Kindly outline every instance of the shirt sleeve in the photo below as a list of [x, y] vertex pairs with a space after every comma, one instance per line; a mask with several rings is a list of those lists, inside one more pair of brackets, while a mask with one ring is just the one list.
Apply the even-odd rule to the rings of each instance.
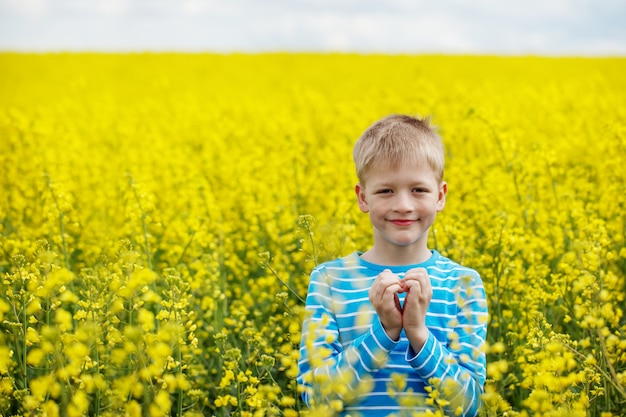
[[[347, 346], [342, 346], [338, 325], [334, 314], [332, 291], [327, 274], [322, 267], [312, 272], [306, 302], [300, 351], [298, 382], [303, 389], [302, 397], [307, 406], [311, 407], [337, 399], [346, 402], [350, 402], [350, 396], [358, 392], [358, 388], [367, 386], [367, 376], [381, 368], [387, 361], [390, 352], [397, 344], [385, 332], [378, 318], [374, 320], [370, 329]], [[332, 393], [328, 388], [332, 380]]]
[[459, 288], [458, 295], [459, 305], [458, 312], [449, 341], [445, 343], [437, 340], [431, 332], [428, 338], [421, 350], [417, 353], [409, 346], [406, 355], [406, 359], [416, 372], [426, 381], [430, 381], [439, 392], [440, 398], [444, 398], [447, 403], [446, 408], [451, 415], [474, 416], [478, 414], [484, 389], [486, 374], [486, 357], [485, 346], [488, 312], [485, 290], [480, 278], [477, 274], [471, 277], [462, 278], [463, 285]]

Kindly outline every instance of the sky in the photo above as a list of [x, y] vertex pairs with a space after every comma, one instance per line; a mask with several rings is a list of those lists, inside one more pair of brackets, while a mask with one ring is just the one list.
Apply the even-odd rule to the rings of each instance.
[[270, 52], [282, 51], [388, 53], [424, 53], [465, 54], [626, 56], [626, 0], [309, 0], [0, 0], [0, 51], [56, 52], [61, 51], [96, 51], [131, 52], [135, 51], [230, 52]]

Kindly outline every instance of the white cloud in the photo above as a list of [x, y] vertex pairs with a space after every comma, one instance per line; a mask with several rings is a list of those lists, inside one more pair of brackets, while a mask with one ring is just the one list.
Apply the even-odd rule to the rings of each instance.
[[46, 0], [0, 0], [0, 10], [6, 10], [16, 14], [16, 15], [36, 17], [45, 13], [47, 9], [48, 1]]
[[239, 11], [236, 3], [220, 1], [218, 0], [184, 0], [179, 3], [180, 11], [185, 15], [190, 15], [194, 16], [203, 15], [214, 13], [219, 14], [235, 14]]
[[130, 4], [130, 0], [98, 0], [95, 5], [97, 13], [105, 15], [118, 15], [123, 14], [129, 10]]
[[626, 54], [626, 2], [619, 0], [475, 0], [471, 2], [461, 0], [216, 0], [0, 0], [0, 49], [52, 50], [67, 49], [118, 50], [211, 50], [218, 51], [313, 50], [393, 52], [594, 54]]

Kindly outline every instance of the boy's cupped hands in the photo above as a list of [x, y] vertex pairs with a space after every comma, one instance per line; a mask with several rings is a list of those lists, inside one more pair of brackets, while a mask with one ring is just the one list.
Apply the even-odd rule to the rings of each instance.
[[[428, 336], [428, 331], [425, 324], [426, 313], [432, 297], [432, 288], [427, 271], [423, 268], [413, 268], [406, 272], [402, 279], [387, 268], [377, 277], [369, 291], [369, 300], [376, 311], [383, 327], [390, 338], [397, 341], [403, 328], [415, 352], [419, 350]], [[398, 296], [405, 292], [404, 302], [402, 305]]]

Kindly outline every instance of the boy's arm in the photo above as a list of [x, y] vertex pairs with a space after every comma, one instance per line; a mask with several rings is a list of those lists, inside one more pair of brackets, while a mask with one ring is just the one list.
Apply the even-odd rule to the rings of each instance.
[[477, 274], [467, 278], [458, 295], [459, 307], [452, 334], [449, 343], [445, 344], [436, 339], [433, 334], [429, 333], [425, 343], [417, 353], [410, 346], [407, 352], [407, 360], [419, 375], [426, 381], [432, 381], [434, 388], [439, 390], [439, 398], [443, 398], [450, 402], [447, 408], [452, 415], [475, 416], [478, 412], [481, 403], [486, 375], [486, 359], [485, 344], [487, 328], [487, 302], [484, 288], [480, 278]]
[[389, 338], [379, 320], [375, 319], [370, 330], [356, 339], [348, 346], [344, 347], [339, 338], [339, 330], [334, 311], [332, 293], [326, 274], [322, 268], [312, 272], [306, 303], [306, 315], [303, 325], [300, 353], [298, 382], [304, 389], [302, 396], [307, 406], [312, 407], [323, 402], [328, 404], [335, 400], [345, 403], [368, 387], [368, 375], [381, 368], [386, 362], [390, 351], [396, 346], [397, 342]]

